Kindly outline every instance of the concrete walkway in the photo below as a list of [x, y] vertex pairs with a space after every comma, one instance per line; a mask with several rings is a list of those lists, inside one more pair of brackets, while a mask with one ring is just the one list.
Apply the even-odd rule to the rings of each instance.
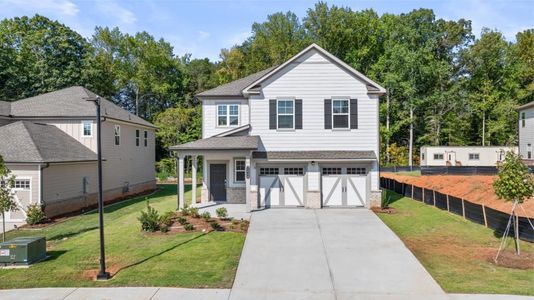
[[292, 209], [278, 210], [272, 209], [254, 213], [247, 237], [230, 299], [384, 299], [390, 297], [412, 299], [417, 296], [433, 297], [437, 299], [446, 299], [446, 295], [418, 261], [394, 233], [369, 210], [341, 209], [318, 210]]

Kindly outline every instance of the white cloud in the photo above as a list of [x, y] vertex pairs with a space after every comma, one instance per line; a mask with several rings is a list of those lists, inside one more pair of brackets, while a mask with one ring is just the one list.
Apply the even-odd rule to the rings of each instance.
[[10, 7], [11, 9], [16, 8], [27, 11], [31, 11], [39, 13], [52, 13], [60, 15], [69, 16], [75, 16], [78, 14], [79, 10], [78, 6], [70, 0], [28, 0], [24, 1], [10, 0], [5, 0], [3, 4]]
[[98, 1], [97, 6], [99, 10], [109, 16], [118, 18], [121, 23], [126, 24], [132, 24], [136, 22], [137, 18], [135, 14], [131, 11], [121, 6], [117, 3], [113, 1]]
[[198, 40], [201, 41], [205, 40], [210, 37], [210, 33], [205, 31], [200, 30], [198, 31], [197, 32], [198, 36]]

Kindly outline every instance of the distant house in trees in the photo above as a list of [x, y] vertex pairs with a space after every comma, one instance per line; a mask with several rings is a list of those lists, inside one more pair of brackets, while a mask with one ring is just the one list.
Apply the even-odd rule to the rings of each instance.
[[519, 115], [519, 152], [524, 161], [529, 165], [534, 165], [534, 159], [533, 152], [532, 148], [534, 143], [534, 101], [519, 107]]
[[[30, 203], [37, 203], [43, 205], [46, 215], [51, 217], [79, 210], [95, 204], [97, 199], [97, 174], [96, 151], [97, 139], [95, 109], [95, 103], [86, 100], [97, 96], [83, 87], [76, 86], [13, 102], [0, 101], [0, 152], [8, 167], [16, 177], [15, 194], [21, 209], [7, 214], [7, 220], [10, 227], [23, 223], [26, 217], [25, 210]], [[103, 185], [105, 202], [156, 188], [154, 165], [155, 159], [155, 126], [148, 122], [124, 110], [107, 100], [102, 99], [102, 125]]]

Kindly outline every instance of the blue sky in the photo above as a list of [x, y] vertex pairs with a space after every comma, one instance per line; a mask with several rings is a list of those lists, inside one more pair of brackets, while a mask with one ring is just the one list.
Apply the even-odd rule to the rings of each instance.
[[[252, 0], [233, 1], [225, 0], [200, 0], [196, 1], [168, 0], [151, 1], [147, 0], [102, 0], [98, 1], [82, 0], [0, 0], [0, 18], [11, 18], [16, 16], [40, 14], [64, 23], [86, 37], [91, 37], [95, 26], [117, 26], [124, 32], [133, 33], [144, 30], [158, 38], [163, 38], [174, 46], [175, 54], [180, 55], [191, 52], [195, 58], [207, 57], [216, 61], [221, 48], [227, 48], [241, 42], [249, 36], [252, 23], [265, 21], [267, 15], [280, 11], [292, 11], [303, 19], [307, 9], [313, 7], [316, 1], [292, 0], [285, 1], [273, 0], [258, 1]], [[372, 8], [379, 13], [400, 13], [423, 7], [433, 9], [438, 17], [446, 19], [466, 18], [472, 20], [474, 33], [478, 34], [483, 27], [487, 27], [500, 30], [509, 40], [513, 40], [516, 32], [529, 28], [534, 28], [534, 0], [429, 0], [425, 1], [407, 0], [361, 0], [357, 1], [326, 1], [330, 4], [350, 7], [354, 10]]]

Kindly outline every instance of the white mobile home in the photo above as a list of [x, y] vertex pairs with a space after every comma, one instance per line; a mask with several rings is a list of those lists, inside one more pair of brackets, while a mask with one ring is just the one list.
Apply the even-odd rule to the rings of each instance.
[[517, 153], [519, 147], [497, 146], [425, 146], [420, 148], [420, 165], [423, 166], [495, 166], [504, 160], [506, 152], [511, 151]]

